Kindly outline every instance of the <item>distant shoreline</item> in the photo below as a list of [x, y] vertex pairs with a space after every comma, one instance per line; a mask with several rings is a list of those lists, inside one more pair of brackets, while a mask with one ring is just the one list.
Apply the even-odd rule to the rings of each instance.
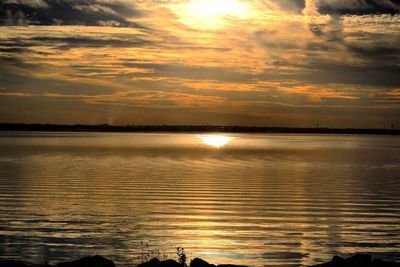
[[306, 128], [284, 127], [274, 127], [230, 126], [206, 125], [130, 125], [123, 126], [102, 124], [100, 125], [90, 125], [78, 124], [72, 125], [50, 124], [36, 124], [14, 123], [0, 123], [0, 131], [40, 131], [71, 132], [137, 132], [152, 133], [163, 132], [186, 133], [195, 133], [199, 132], [214, 133], [279, 133], [302, 134], [341, 134], [376, 135], [400, 135], [400, 129], [366, 129], [344, 128]]

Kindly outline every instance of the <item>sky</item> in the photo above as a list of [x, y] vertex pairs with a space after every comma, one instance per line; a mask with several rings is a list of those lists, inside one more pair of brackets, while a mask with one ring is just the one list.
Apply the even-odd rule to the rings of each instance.
[[314, 127], [317, 123], [323, 127], [390, 128], [392, 124], [400, 129], [400, 0], [0, 0], [0, 122], [82, 124], [155, 124], [273, 126]]

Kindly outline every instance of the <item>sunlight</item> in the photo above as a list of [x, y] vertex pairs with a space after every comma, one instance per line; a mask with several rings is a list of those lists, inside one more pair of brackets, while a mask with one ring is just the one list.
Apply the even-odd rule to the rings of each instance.
[[225, 136], [221, 135], [204, 135], [206, 136], [201, 136], [200, 138], [204, 144], [218, 148], [225, 146], [225, 145], [231, 141], [232, 137]]
[[193, 0], [182, 5], [180, 9], [178, 14], [182, 17], [182, 21], [186, 24], [196, 27], [217, 28], [224, 26], [224, 18], [229, 17], [244, 18], [248, 12], [246, 5], [239, 0]]

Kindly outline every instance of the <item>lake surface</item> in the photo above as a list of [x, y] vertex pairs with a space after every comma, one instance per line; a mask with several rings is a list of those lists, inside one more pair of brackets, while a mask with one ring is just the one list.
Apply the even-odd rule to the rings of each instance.
[[176, 246], [183, 246], [189, 258], [200, 257], [213, 263], [232, 263], [259, 266], [303, 266], [326, 261], [338, 254], [345, 256], [355, 252], [367, 252], [384, 259], [400, 260], [400, 137], [386, 136], [312, 135], [266, 134], [225, 134], [216, 136], [207, 134], [70, 133], [1, 132], [0, 140], [0, 258], [14, 258], [39, 263], [46, 261], [53, 263], [89, 255], [100, 254], [126, 266], [137, 264], [147, 254], [176, 258]]

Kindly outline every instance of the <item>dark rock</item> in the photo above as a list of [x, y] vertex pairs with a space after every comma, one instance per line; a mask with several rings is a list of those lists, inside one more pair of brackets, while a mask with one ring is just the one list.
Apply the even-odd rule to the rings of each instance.
[[371, 255], [367, 254], [357, 254], [353, 256], [344, 260], [343, 265], [338, 265], [336, 266], [355, 267], [369, 267], [371, 264], [371, 259], [372, 259]]
[[[333, 263], [331, 262], [327, 262], [325, 263], [320, 264], [309, 266], [310, 267], [333, 267]], [[335, 267], [337, 267], [336, 265]]]
[[345, 259], [344, 259], [338, 256], [335, 256], [331, 261], [331, 262], [324, 263], [312, 266], [310, 267], [400, 267], [400, 262], [388, 262], [383, 260], [377, 259], [376, 259], [372, 261], [372, 256], [368, 254], [357, 254], [349, 258]]
[[137, 267], [159, 267], [161, 262], [160, 261], [159, 259], [155, 258], [154, 258], [149, 261], [139, 264]]
[[199, 258], [196, 258], [192, 260], [190, 264], [190, 267], [216, 267], [216, 265], [212, 264], [209, 263], [204, 260]]
[[312, 266], [310, 267], [370, 267], [371, 263], [371, 255], [363, 254], [357, 254], [347, 259], [344, 259], [338, 256], [334, 256], [330, 262], [328, 262]]
[[331, 265], [329, 266], [335, 267], [339, 267], [344, 265], [345, 264], [345, 260], [342, 258], [338, 256], [334, 256], [331, 261], [330, 263]]
[[95, 255], [97, 256], [87, 257], [86, 257], [76, 260], [77, 261], [59, 263], [55, 266], [57, 267], [115, 267], [115, 265], [112, 261], [105, 258], [101, 256]]
[[180, 265], [177, 261], [170, 259], [169, 260], [161, 261], [159, 267], [182, 267], [182, 265]]
[[328, 262], [320, 264], [309, 266], [310, 267], [333, 267], [331, 262]]
[[390, 262], [379, 259], [375, 259], [375, 261], [374, 259], [371, 265], [373, 267], [400, 267], [400, 262]]
[[9, 260], [3, 260], [1, 261], [0, 262], [0, 266], [3, 267], [26, 267], [26, 264], [25, 263], [21, 261]]

